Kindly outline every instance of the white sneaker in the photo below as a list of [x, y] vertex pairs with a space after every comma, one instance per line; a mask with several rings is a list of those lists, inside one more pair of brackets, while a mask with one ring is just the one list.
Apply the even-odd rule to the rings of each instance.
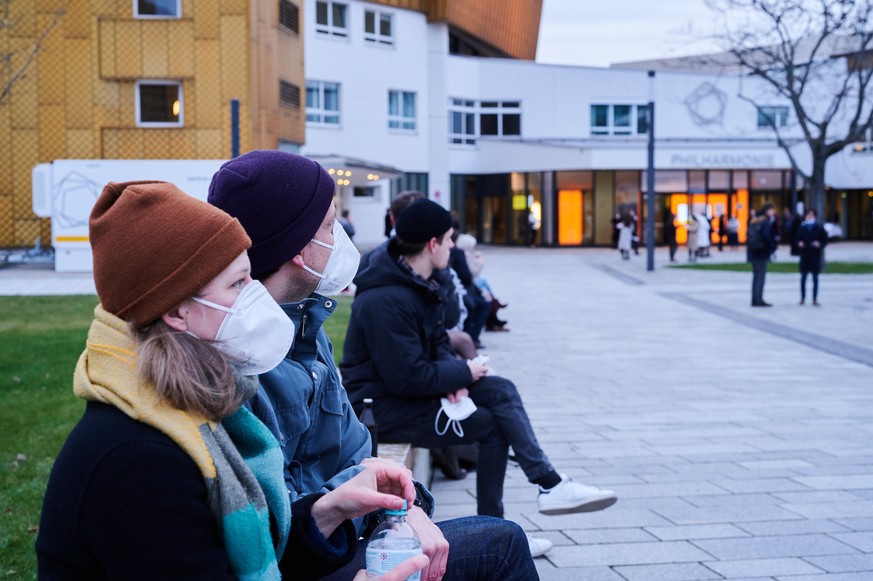
[[553, 544], [550, 540], [534, 536], [530, 534], [526, 534], [530, 549], [531, 555], [534, 558], [542, 556], [552, 548]]
[[616, 492], [601, 489], [576, 482], [566, 475], [561, 474], [562, 482], [548, 490], [540, 489], [538, 500], [539, 512], [548, 515], [558, 515], [581, 512], [590, 512], [602, 510], [614, 504], [617, 500]]

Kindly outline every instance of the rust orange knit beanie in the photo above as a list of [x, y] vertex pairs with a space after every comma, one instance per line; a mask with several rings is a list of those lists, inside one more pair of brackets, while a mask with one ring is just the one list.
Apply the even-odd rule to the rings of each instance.
[[151, 181], [108, 183], [93, 208], [89, 222], [96, 290], [102, 306], [109, 312], [123, 319], [143, 325], [153, 322], [204, 287], [251, 245], [250, 240], [238, 221], [219, 209], [184, 193], [171, 183]]

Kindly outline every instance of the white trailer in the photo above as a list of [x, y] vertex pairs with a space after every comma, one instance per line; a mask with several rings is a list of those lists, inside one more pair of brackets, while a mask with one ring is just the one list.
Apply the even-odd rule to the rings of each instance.
[[93, 268], [88, 228], [88, 220], [93, 206], [106, 183], [148, 180], [158, 180], [172, 182], [183, 191], [201, 200], [206, 200], [209, 185], [214, 174], [225, 160], [93, 160], [57, 160], [35, 166], [32, 172], [33, 210], [36, 216], [51, 218], [51, 243], [55, 250], [55, 271], [60, 272], [91, 272]]

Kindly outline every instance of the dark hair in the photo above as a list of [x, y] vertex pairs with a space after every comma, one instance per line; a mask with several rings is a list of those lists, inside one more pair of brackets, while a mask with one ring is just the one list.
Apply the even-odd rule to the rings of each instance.
[[817, 211], [815, 208], [808, 208], [806, 211], [807, 214], [811, 213], [816, 217], [818, 216]]
[[762, 205], [762, 206], [760, 210], [760, 213], [765, 213], [774, 207], [773, 203], [767, 202]]
[[350, 215], [350, 211], [347, 209], [343, 209], [341, 212], [341, 217], [346, 218]]
[[[395, 235], [395, 247], [398, 255], [406, 257], [418, 255], [424, 250], [428, 242], [418, 243], [407, 243]], [[447, 239], [448, 230], [438, 238], [438, 244], [442, 245], [442, 244], [446, 243]]]
[[389, 209], [390, 213], [395, 219], [411, 204], [418, 199], [426, 197], [421, 191], [409, 190], [400, 193], [391, 203]]

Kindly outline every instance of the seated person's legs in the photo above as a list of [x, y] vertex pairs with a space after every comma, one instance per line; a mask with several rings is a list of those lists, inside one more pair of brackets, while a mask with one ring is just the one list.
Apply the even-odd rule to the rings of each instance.
[[[466, 517], [437, 523], [450, 547], [444, 581], [474, 581], [482, 579], [497, 579], [509, 581], [526, 581], [538, 579], [525, 534], [517, 524], [506, 520], [487, 517]], [[355, 572], [365, 567], [366, 542], [358, 542], [356, 555], [350, 563], [325, 579], [347, 581], [353, 577]]]

